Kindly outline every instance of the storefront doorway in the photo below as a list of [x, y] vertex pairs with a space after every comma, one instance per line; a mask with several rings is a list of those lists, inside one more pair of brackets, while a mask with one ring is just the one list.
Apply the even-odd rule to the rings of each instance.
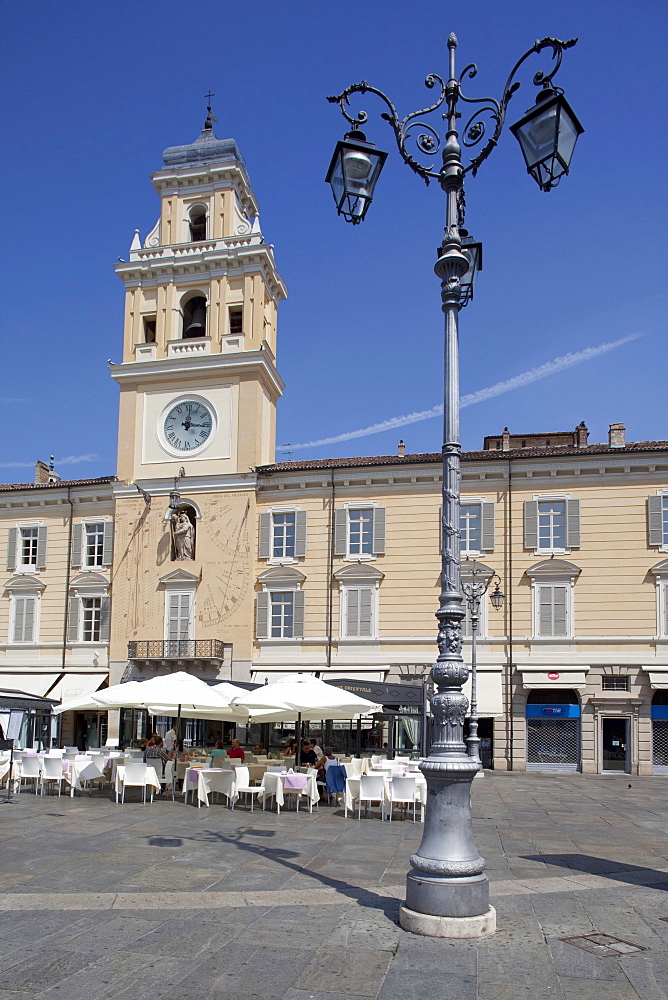
[[652, 717], [652, 761], [654, 773], [668, 773], [668, 690], [661, 690], [656, 692], [653, 698], [651, 711]]
[[554, 771], [577, 771], [580, 765], [580, 705], [576, 691], [567, 689], [555, 690], [538, 689], [531, 692], [527, 700], [526, 712], [527, 734], [527, 770]]
[[613, 771], [630, 772], [630, 753], [629, 730], [630, 719], [626, 718], [609, 718], [603, 717], [602, 722], [602, 771]]

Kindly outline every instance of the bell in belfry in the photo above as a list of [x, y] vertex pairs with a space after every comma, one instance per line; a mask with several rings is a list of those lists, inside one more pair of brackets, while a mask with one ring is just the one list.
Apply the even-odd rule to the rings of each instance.
[[192, 302], [190, 321], [185, 327], [183, 336], [186, 338], [198, 338], [206, 336], [206, 299], [197, 297]]

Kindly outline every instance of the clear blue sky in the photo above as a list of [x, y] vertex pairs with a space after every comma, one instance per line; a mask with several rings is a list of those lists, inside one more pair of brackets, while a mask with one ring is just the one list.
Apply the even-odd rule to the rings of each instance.
[[[437, 405], [442, 399], [442, 313], [433, 265], [443, 226], [443, 196], [402, 165], [372, 96], [362, 102], [372, 117], [366, 134], [391, 153], [365, 224], [355, 228], [338, 219], [324, 175], [344, 120], [324, 98], [363, 78], [389, 93], [402, 116], [429, 102], [423, 81], [427, 72], [447, 73], [447, 35], [459, 34], [459, 65], [476, 60], [480, 75], [467, 85], [471, 96], [499, 95], [512, 64], [539, 37], [579, 38], [557, 77], [586, 130], [576, 148], [571, 174], [556, 191], [544, 195], [526, 174], [517, 144], [509, 132], [467, 189], [467, 224], [486, 249], [475, 300], [461, 315], [462, 393], [475, 392], [563, 355], [639, 333], [641, 338], [568, 370], [462, 411], [463, 447], [480, 448], [484, 434], [571, 429], [584, 418], [594, 441], [605, 440], [609, 422], [624, 421], [630, 440], [668, 439], [666, 385], [666, 180], [665, 1], [533, 4], [521, 0], [462, 2], [376, 0], [348, 7], [320, 2], [184, 3], [173, 0], [103, 3], [34, 1], [4, 4], [2, 45], [4, 238], [1, 251], [4, 293], [0, 479], [30, 482], [36, 458], [98, 456], [58, 466], [67, 479], [115, 473], [117, 394], [105, 362], [120, 359], [123, 289], [111, 266], [126, 255], [136, 226], [144, 237], [157, 218], [158, 200], [149, 180], [165, 146], [193, 141], [206, 115], [204, 95], [211, 88], [219, 137], [236, 137], [261, 206], [261, 224], [290, 292], [280, 311], [278, 367], [288, 386], [279, 407], [279, 444], [328, 437]], [[401, 436], [410, 452], [439, 450], [442, 422], [437, 416], [400, 429], [295, 453], [294, 458], [393, 453]], [[512, 122], [534, 102], [530, 74], [547, 62], [535, 56], [510, 114]]]

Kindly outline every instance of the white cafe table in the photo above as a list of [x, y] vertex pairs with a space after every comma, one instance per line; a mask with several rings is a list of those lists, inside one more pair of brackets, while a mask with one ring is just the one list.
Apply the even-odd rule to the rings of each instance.
[[88, 780], [106, 777], [104, 774], [90, 759], [78, 760], [67, 759], [63, 758], [62, 766], [63, 768], [63, 777], [67, 780], [70, 785], [70, 795], [74, 798], [75, 790], [82, 791], [81, 780]]
[[[146, 779], [145, 784], [151, 787], [159, 793], [161, 787], [155, 767], [147, 764], [146, 771]], [[124, 782], [125, 774], [125, 765], [118, 765], [116, 768], [115, 785], [116, 801], [118, 804], [118, 798]]]
[[[360, 776], [346, 778], [346, 784], [344, 804], [344, 813], [346, 817], [349, 811], [354, 812], [354, 803], [358, 800], [360, 791]], [[424, 821], [424, 810], [427, 800], [427, 781], [421, 773], [407, 773], [406, 777], [414, 777], [416, 781], [416, 802], [421, 806], [421, 821]], [[391, 777], [384, 775], [384, 799], [382, 807], [382, 819], [389, 813], [390, 801]]]
[[231, 804], [236, 798], [236, 775], [233, 769], [196, 768], [197, 784], [198, 808], [204, 803], [209, 808], [209, 793], [216, 792], [223, 793]]
[[[274, 798], [276, 802], [278, 813], [284, 804], [284, 783], [288, 773], [272, 772], [267, 771], [262, 779], [262, 789], [259, 794], [263, 801], [263, 808], [264, 810], [267, 798]], [[319, 791], [317, 785], [315, 773], [306, 775], [307, 781], [306, 789], [308, 798], [313, 805], [319, 803]]]

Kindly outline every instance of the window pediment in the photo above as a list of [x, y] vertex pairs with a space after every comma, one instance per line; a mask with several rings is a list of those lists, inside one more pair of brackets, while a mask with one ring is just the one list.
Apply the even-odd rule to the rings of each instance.
[[184, 585], [195, 586], [200, 582], [201, 574], [197, 576], [182, 569], [177, 569], [160, 578], [159, 584], [169, 586], [186, 584]]
[[649, 572], [655, 575], [668, 575], [668, 558], [658, 563], [654, 566], [650, 568]]
[[257, 578], [259, 583], [264, 584], [288, 584], [299, 585], [306, 579], [305, 575], [297, 569], [292, 566], [277, 566], [267, 570], [260, 574]]
[[[482, 562], [476, 561], [475, 568], [475, 577], [479, 582], [488, 581], [497, 572]], [[461, 580], [472, 583], [474, 578], [472, 561], [463, 560], [461, 564]]]
[[536, 578], [575, 578], [581, 573], [581, 569], [577, 566], [569, 561], [558, 559], [548, 559], [535, 564], [526, 570], [527, 577]]
[[110, 587], [110, 582], [106, 577], [101, 574], [93, 572], [87, 572], [81, 573], [74, 577], [70, 582], [70, 588], [76, 590], [82, 590], [88, 588], [101, 589]]
[[371, 581], [375, 582], [384, 579], [384, 574], [374, 566], [368, 563], [360, 563], [347, 566], [337, 571], [334, 576], [337, 581], [351, 583], [354, 581]]
[[45, 588], [45, 584], [35, 576], [29, 575], [13, 576], [5, 585], [4, 589], [12, 593], [27, 593], [34, 594], [38, 592], [42, 592]]

